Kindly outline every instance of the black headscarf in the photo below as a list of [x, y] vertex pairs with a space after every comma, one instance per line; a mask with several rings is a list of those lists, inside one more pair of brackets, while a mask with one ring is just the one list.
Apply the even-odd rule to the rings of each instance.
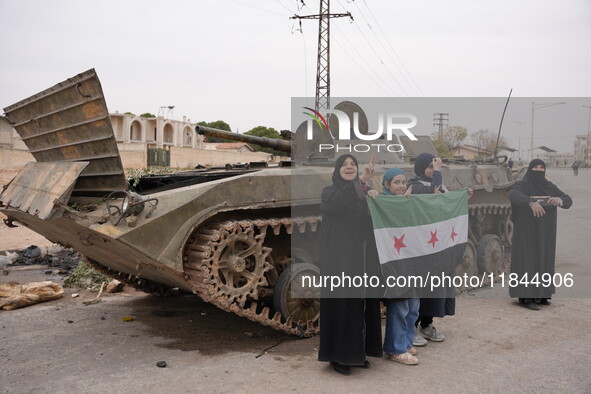
[[[534, 187], [541, 188], [545, 187], [549, 183], [545, 176], [546, 170], [546, 166], [543, 160], [539, 159], [533, 159], [529, 164], [528, 169], [525, 175], [525, 177], [529, 183], [531, 183]], [[533, 168], [541, 164], [545, 171], [534, 171]]]
[[[334, 169], [332, 177], [333, 184], [339, 189], [346, 185], [350, 182], [343, 179], [340, 174], [340, 170], [343, 164], [347, 158], [351, 158], [354, 162], [357, 168], [359, 168], [358, 162], [356, 158], [352, 155], [348, 154], [344, 154], [337, 158]], [[359, 181], [358, 173], [356, 177], [353, 181]]]
[[433, 160], [436, 156], [433, 155], [429, 153], [422, 153], [416, 158], [415, 162], [414, 171], [417, 176], [425, 178], [425, 171], [429, 166], [432, 162]]

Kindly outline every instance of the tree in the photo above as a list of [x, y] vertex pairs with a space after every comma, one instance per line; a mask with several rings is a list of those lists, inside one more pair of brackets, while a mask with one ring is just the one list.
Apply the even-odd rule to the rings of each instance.
[[[475, 147], [477, 147], [482, 156], [492, 155], [494, 153], [495, 147], [497, 144], [497, 135], [487, 129], [470, 134], [470, 138], [472, 143]], [[498, 147], [507, 146], [506, 140], [501, 136], [499, 139]]]
[[280, 134], [274, 128], [270, 128], [263, 126], [258, 126], [254, 128], [245, 133], [245, 134], [259, 137], [264, 137], [276, 139], [282, 139]]
[[447, 148], [447, 146], [440, 140], [433, 140], [437, 153], [438, 156], [444, 158], [449, 158], [453, 157], [453, 151]]
[[157, 117], [153, 114], [149, 113], [144, 113], [140, 115], [140, 117], [147, 118], [153, 118]]
[[459, 126], [451, 126], [444, 130], [440, 133], [439, 131], [432, 133], [432, 135], [439, 157], [453, 157], [453, 149], [464, 141], [468, 134], [467, 129], [463, 127]]
[[[257, 126], [244, 134], [259, 137], [264, 137], [274, 139], [282, 139], [281, 134], [273, 128], [269, 128], [264, 126]], [[269, 148], [262, 147], [258, 145], [252, 145], [255, 151], [260, 151], [284, 157], [285, 153]]]
[[[232, 131], [229, 124], [221, 120], [216, 121], [212, 122], [208, 122], [202, 121], [197, 123], [197, 125], [202, 126], [218, 129], [231, 132]], [[236, 142], [233, 140], [225, 139], [223, 138], [211, 137], [207, 137], [207, 141], [212, 143], [217, 142]]]

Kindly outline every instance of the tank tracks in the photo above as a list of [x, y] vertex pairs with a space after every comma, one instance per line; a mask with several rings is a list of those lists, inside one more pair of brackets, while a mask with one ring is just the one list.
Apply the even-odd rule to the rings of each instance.
[[470, 239], [477, 244], [485, 233], [485, 223], [487, 219], [499, 219], [493, 232], [493, 233], [497, 233], [506, 247], [510, 247], [512, 242], [513, 224], [511, 220], [511, 204], [469, 204], [470, 226]]
[[289, 334], [304, 337], [311, 337], [319, 332], [319, 319], [304, 321], [295, 321], [290, 317], [282, 320], [282, 314], [278, 311], [270, 317], [270, 308], [258, 304], [261, 288], [272, 285], [269, 280], [276, 282], [278, 274], [270, 256], [271, 249], [263, 245], [268, 231], [272, 231], [275, 236], [279, 235], [283, 229], [290, 236], [294, 228], [301, 233], [308, 231], [316, 232], [321, 217], [298, 217], [296, 218], [276, 218], [218, 222], [195, 230], [188, 241], [183, 254], [183, 261], [186, 275], [194, 293], [204, 300], [226, 311]]
[[[185, 277], [194, 294], [221, 309], [291, 335], [310, 337], [319, 333], [320, 320], [294, 321], [291, 317], [284, 319], [279, 311], [270, 317], [271, 309], [258, 303], [259, 297], [262, 293], [261, 288], [276, 284], [269, 282], [268, 277], [277, 278], [271, 255], [271, 248], [263, 246], [268, 230], [278, 236], [283, 229], [290, 236], [294, 228], [301, 233], [308, 231], [316, 232], [321, 219], [318, 215], [309, 217], [259, 219], [218, 222], [196, 230], [190, 237], [183, 251], [183, 264], [185, 271]], [[151, 294], [166, 295], [174, 293], [175, 289], [137, 276], [125, 274], [103, 266], [87, 258], [87, 263], [98, 271], [137, 289]], [[471, 220], [485, 217], [489, 215], [502, 215], [501, 239], [510, 245], [512, 226], [510, 222], [511, 205], [506, 204], [473, 204], [468, 207]]]
[[511, 204], [470, 204], [469, 207], [469, 211], [471, 215], [484, 214], [498, 214], [502, 215], [511, 213]]

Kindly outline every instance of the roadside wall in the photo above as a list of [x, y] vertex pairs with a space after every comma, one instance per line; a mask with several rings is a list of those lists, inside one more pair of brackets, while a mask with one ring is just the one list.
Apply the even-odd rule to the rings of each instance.
[[32, 154], [25, 150], [12, 149], [4, 146], [0, 146], [0, 168], [11, 169], [17, 169], [23, 167], [27, 163], [32, 161], [36, 161]]

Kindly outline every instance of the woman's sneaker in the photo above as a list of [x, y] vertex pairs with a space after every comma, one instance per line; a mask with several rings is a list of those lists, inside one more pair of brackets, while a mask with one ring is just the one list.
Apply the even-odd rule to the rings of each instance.
[[407, 365], [416, 365], [419, 363], [419, 359], [416, 357], [407, 352], [406, 353], [398, 354], [389, 354], [388, 356], [389, 360], [398, 362]]
[[415, 335], [413, 341], [413, 346], [421, 347], [422, 346], [426, 346], [427, 344], [427, 340], [421, 336], [420, 332], [418, 327], [415, 327]]
[[432, 324], [427, 327], [419, 329], [423, 337], [429, 340], [436, 342], [440, 342], [444, 341], [445, 338], [443, 334], [438, 333], [434, 326]]

